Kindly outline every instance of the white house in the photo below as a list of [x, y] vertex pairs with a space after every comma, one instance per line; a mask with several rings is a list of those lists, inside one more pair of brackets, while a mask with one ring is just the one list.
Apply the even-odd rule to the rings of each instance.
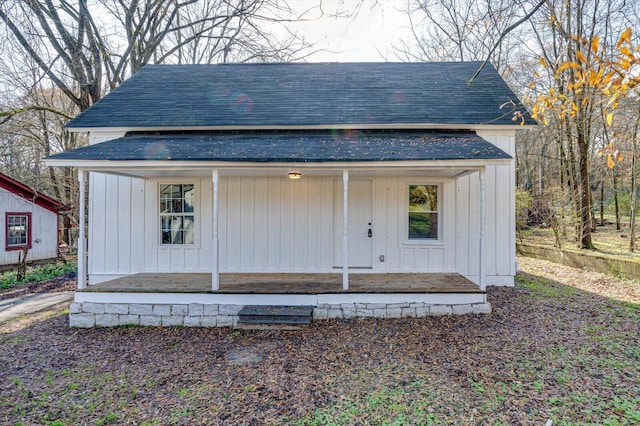
[[389, 63], [149, 65], [67, 125], [70, 131], [89, 132], [91, 145], [47, 158], [48, 165], [78, 167], [81, 192], [89, 190], [88, 227], [79, 229], [82, 237], [88, 236], [88, 263], [80, 256], [78, 288], [70, 313], [73, 326], [129, 324], [158, 325], [231, 325], [238, 321], [238, 310], [247, 305], [312, 306], [314, 318], [341, 317], [411, 317], [443, 313], [487, 312], [486, 285], [512, 286], [516, 270], [514, 201], [515, 179], [515, 131], [534, 122], [493, 67], [486, 67], [472, 85], [466, 83], [481, 63]]
[[58, 240], [58, 226], [59, 212], [69, 210], [63, 204], [34, 189], [23, 183], [0, 172], [0, 229], [0, 266], [17, 264], [24, 248], [28, 247], [27, 262], [57, 258]]

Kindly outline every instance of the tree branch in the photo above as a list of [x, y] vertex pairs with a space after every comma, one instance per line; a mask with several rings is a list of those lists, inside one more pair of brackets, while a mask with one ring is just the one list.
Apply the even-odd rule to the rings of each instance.
[[31, 111], [41, 111], [50, 112], [61, 116], [69, 120], [74, 117], [62, 111], [53, 108], [42, 106], [33, 105], [6, 111], [0, 111], [0, 119], [1, 117], [0, 124], [1, 125], [7, 122], [17, 114], [25, 113]]
[[485, 60], [476, 72], [466, 84], [471, 85], [481, 72], [490, 60], [492, 55], [499, 46], [504, 38], [513, 30], [523, 23], [530, 19], [548, 0], [540, 0], [533, 9], [522, 18], [513, 24], [503, 31], [498, 39], [488, 54]]

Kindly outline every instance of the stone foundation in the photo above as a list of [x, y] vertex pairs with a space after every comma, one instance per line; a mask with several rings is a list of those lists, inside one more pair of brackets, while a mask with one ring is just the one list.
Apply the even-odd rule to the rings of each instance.
[[[70, 305], [69, 316], [70, 327], [87, 328], [95, 327], [126, 326], [132, 325], [143, 326], [227, 327], [237, 326], [239, 312], [244, 305], [226, 305], [192, 303], [188, 304], [147, 304], [75, 302]], [[348, 303], [344, 304], [319, 304], [313, 311], [313, 320], [340, 318], [419, 318], [434, 315], [482, 314], [491, 312], [491, 305], [487, 303], [452, 305], [437, 305], [422, 303], [398, 303], [394, 304], [376, 303]]]
[[69, 312], [70, 327], [88, 328], [98, 326], [102, 327], [131, 325], [148, 326], [175, 326], [198, 327], [227, 327], [236, 326], [238, 319], [238, 312], [242, 309], [242, 305], [207, 305], [195, 303], [188, 304], [126, 304], [84, 302], [80, 303], [72, 303]]
[[321, 304], [314, 308], [313, 315], [313, 319], [317, 320], [322, 319], [345, 318], [384, 318], [388, 319], [399, 318], [419, 318], [428, 316], [445, 315], [476, 314], [491, 313], [491, 305], [487, 303], [452, 305], [437, 305], [422, 303], [398, 303], [394, 304], [374, 303], [348, 303], [346, 304]]

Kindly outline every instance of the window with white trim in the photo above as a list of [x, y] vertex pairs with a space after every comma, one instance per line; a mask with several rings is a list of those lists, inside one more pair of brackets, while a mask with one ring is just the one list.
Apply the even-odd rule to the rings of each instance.
[[5, 231], [6, 239], [5, 250], [18, 250], [27, 247], [31, 247], [31, 213], [6, 213], [5, 218], [6, 229]]
[[159, 192], [161, 239], [161, 244], [166, 245], [183, 245], [195, 243], [194, 229], [195, 217], [195, 210], [194, 206], [195, 198], [195, 188], [194, 184], [160, 184]]
[[431, 184], [421, 185], [411, 184], [409, 187], [408, 212], [408, 239], [413, 241], [428, 240], [438, 240], [439, 216], [439, 206], [438, 185]]

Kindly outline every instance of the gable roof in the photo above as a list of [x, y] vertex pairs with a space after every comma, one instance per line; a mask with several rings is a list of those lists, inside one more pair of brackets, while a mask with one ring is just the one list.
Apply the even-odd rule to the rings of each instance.
[[299, 132], [232, 132], [165, 134], [135, 134], [50, 156], [47, 160], [80, 160], [140, 161], [151, 160], [249, 162], [333, 162], [378, 161], [483, 159], [512, 159], [510, 155], [472, 132], [387, 131], [359, 132]]
[[69, 207], [68, 207], [56, 200], [30, 187], [25, 184], [2, 173], [0, 173], [0, 187], [21, 197], [28, 201], [55, 213], [59, 213], [61, 211], [69, 210]]
[[94, 105], [67, 124], [68, 129], [115, 128], [138, 129], [173, 129], [278, 128], [393, 127], [429, 125], [520, 125], [520, 120], [512, 120], [516, 111], [524, 114], [526, 124], [535, 124], [526, 110], [495, 69], [489, 63], [470, 86], [467, 82], [480, 66], [481, 62], [447, 62], [443, 63], [293, 63], [194, 65], [148, 65]]

